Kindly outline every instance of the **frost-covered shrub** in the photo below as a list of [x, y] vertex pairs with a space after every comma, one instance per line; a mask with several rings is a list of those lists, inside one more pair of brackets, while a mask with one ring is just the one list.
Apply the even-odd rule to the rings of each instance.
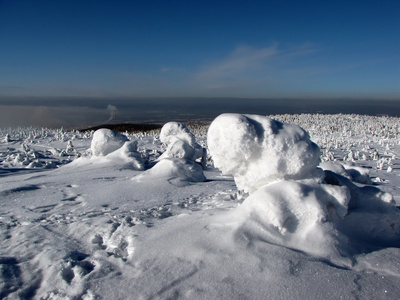
[[91, 144], [91, 148], [93, 156], [104, 156], [122, 147], [124, 143], [128, 141], [128, 138], [124, 135], [114, 131], [107, 129], [103, 128], [98, 130], [94, 132]]
[[278, 180], [287, 179], [295, 179], [312, 177], [320, 161], [320, 148], [310, 140], [309, 136], [303, 129], [296, 125], [279, 122], [267, 117], [256, 115], [222, 114], [213, 121], [209, 128], [208, 135], [208, 146], [215, 165], [225, 174], [233, 175], [238, 188], [251, 193], [263, 186]]
[[205, 166], [206, 157], [205, 149], [197, 143], [195, 137], [185, 125], [178, 122], [167, 122], [162, 128], [160, 134], [160, 140], [163, 144], [167, 146], [167, 149], [159, 159], [160, 160], [166, 158], [180, 158], [188, 160], [202, 163], [203, 167]]

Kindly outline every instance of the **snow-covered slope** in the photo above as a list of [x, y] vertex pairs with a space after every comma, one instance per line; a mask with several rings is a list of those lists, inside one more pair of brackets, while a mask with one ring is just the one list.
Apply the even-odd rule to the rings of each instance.
[[[298, 124], [307, 131], [311, 139], [321, 150], [321, 165], [311, 178], [277, 176], [275, 180], [252, 186], [250, 195], [238, 190], [233, 175], [223, 175], [215, 166], [208, 152], [208, 160], [200, 162], [198, 156], [188, 156], [190, 147], [207, 147], [207, 127], [193, 130], [197, 140], [188, 142], [177, 133], [172, 145], [163, 145], [158, 133], [129, 135], [113, 151], [92, 156], [92, 150], [102, 150], [103, 137], [110, 137], [109, 133], [91, 140], [94, 134], [44, 129], [1, 129], [0, 134], [0, 298], [11, 299], [306, 299], [398, 299], [400, 292], [399, 206], [400, 168], [400, 120], [396, 118], [353, 115], [280, 115], [271, 117], [280, 121]], [[264, 174], [265, 161], [250, 157], [253, 170], [271, 177], [271, 168]], [[234, 144], [230, 142], [232, 147], [215, 147], [209, 150], [215, 156], [228, 157]], [[239, 140], [237, 132], [223, 126], [233, 140]], [[277, 155], [276, 151], [262, 150]]]

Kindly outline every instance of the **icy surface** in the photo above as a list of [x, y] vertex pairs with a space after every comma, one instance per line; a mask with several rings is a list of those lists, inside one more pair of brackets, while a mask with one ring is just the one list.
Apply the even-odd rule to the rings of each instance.
[[[181, 158], [159, 159], [166, 150], [158, 135], [132, 134], [112, 152], [101, 156], [91, 155], [92, 132], [84, 133], [70, 131], [27, 128], [0, 130], [0, 299], [397, 299], [400, 292], [399, 206], [400, 168], [400, 120], [396, 118], [350, 115], [280, 115], [272, 118], [299, 125], [310, 133], [311, 140], [320, 146], [323, 161], [329, 162], [310, 178], [285, 178], [265, 184], [248, 195], [238, 191], [233, 177], [224, 175], [209, 162], [204, 171], [200, 166]], [[196, 143], [206, 147], [206, 127], [196, 129]], [[142, 169], [134, 167], [133, 161], [138, 161]], [[189, 180], [191, 174], [202, 180]]]

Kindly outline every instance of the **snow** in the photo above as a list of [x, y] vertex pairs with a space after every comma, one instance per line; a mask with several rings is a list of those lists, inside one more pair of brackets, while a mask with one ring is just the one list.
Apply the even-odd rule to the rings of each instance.
[[372, 185], [372, 182], [369, 176], [369, 169], [363, 167], [359, 167], [345, 163], [340, 163], [336, 161], [331, 161], [327, 162], [323, 162], [318, 166], [324, 170], [329, 170], [333, 172], [348, 178], [353, 181], [359, 183]]
[[307, 133], [297, 125], [282, 123], [265, 116], [232, 114], [222, 114], [213, 121], [208, 132], [208, 146], [215, 165], [225, 174], [233, 175], [239, 188], [247, 192], [253, 192], [264, 185], [282, 179], [312, 177], [314, 172], [320, 161], [320, 151], [318, 146], [311, 141]]
[[94, 156], [104, 156], [120, 148], [124, 143], [128, 141], [128, 138], [124, 135], [114, 131], [107, 129], [103, 128], [98, 130], [94, 132], [92, 141], [91, 145], [91, 149]]
[[143, 158], [141, 153], [137, 151], [137, 141], [127, 141], [118, 149], [110, 153], [105, 156], [106, 160], [110, 161], [114, 164], [123, 166], [127, 168], [131, 168], [137, 170], [144, 170], [146, 162], [144, 156]]
[[[165, 127], [176, 128], [167, 134], [125, 134], [113, 140], [114, 148], [94, 156], [93, 140], [103, 141], [119, 135], [108, 131], [101, 137], [94, 133], [30, 128], [0, 129], [0, 298], [9, 299], [321, 299], [398, 299], [400, 274], [399, 203], [400, 169], [399, 165], [400, 143], [400, 118], [353, 115], [282, 115], [266, 117], [223, 114], [211, 126], [195, 129], [174, 123]], [[186, 156], [179, 157], [164, 155], [170, 145], [176, 143], [177, 154], [188, 145], [204, 148], [208, 146], [209, 158], [196, 162]], [[284, 149], [278, 163], [263, 156], [267, 153], [275, 156], [279, 147]], [[247, 164], [258, 174], [252, 182], [249, 174], [244, 171]], [[289, 147], [300, 149], [307, 159], [289, 151]], [[107, 149], [109, 145], [98, 143], [96, 150]], [[323, 163], [318, 165], [320, 152]], [[244, 185], [251, 194], [243, 192]]]
[[197, 143], [194, 135], [185, 125], [178, 122], [167, 122], [162, 128], [160, 134], [160, 141], [167, 146], [167, 149], [159, 159], [170, 158], [180, 158], [188, 160], [195, 162], [201, 162], [203, 167], [205, 166], [206, 154], [206, 150]]
[[175, 181], [202, 182], [206, 180], [204, 175], [201, 166], [191, 161], [185, 159], [175, 158], [170, 159], [166, 158], [161, 160], [154, 166], [152, 168], [133, 178], [134, 180], [139, 182], [156, 180], [161, 178], [172, 182]]

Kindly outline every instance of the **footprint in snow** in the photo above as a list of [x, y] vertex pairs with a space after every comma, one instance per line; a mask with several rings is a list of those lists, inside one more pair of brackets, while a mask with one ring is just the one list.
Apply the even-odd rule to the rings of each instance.
[[133, 219], [131, 217], [127, 217], [120, 222], [110, 222], [107, 226], [106, 231], [102, 234], [96, 234], [91, 241], [94, 246], [99, 250], [104, 250], [110, 256], [114, 256], [125, 260], [132, 256], [134, 251], [133, 243], [134, 237], [134, 232], [132, 232], [133, 223]]
[[84, 199], [81, 195], [74, 192], [73, 189], [74, 188], [78, 187], [78, 185], [67, 185], [65, 189], [62, 190], [63, 198], [61, 201], [83, 201]]
[[87, 259], [89, 255], [78, 251], [74, 251], [67, 255], [64, 259], [64, 266], [61, 271], [61, 278], [69, 284], [76, 278], [81, 278], [87, 275], [93, 271], [95, 267], [95, 264]]

